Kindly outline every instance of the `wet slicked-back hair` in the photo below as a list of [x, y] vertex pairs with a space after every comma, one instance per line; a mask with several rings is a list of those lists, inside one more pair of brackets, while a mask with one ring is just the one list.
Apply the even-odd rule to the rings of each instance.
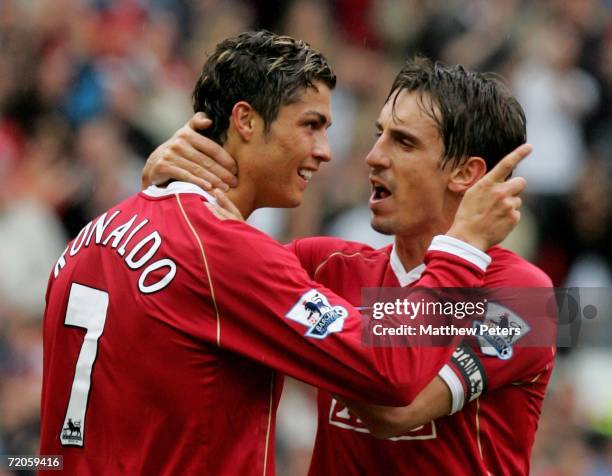
[[335, 87], [336, 77], [324, 56], [302, 41], [263, 30], [252, 32], [245, 32], [233, 38], [227, 39], [218, 44], [215, 51], [206, 61], [193, 93], [193, 102], [194, 112], [203, 111], [212, 121], [212, 126], [203, 133], [222, 145], [226, 140], [232, 108], [238, 101], [247, 101], [263, 119], [266, 133], [271, 123], [277, 118], [280, 107], [297, 101], [306, 88], [313, 87], [315, 82], [320, 81], [331, 89]]
[[418, 93], [419, 107], [436, 122], [444, 147], [440, 163], [442, 167], [459, 165], [470, 156], [477, 156], [484, 159], [489, 170], [508, 153], [526, 141], [526, 118], [522, 108], [496, 74], [469, 71], [460, 65], [446, 66], [423, 57], [416, 57], [406, 63], [395, 79], [388, 97], [387, 101], [393, 97], [393, 113], [395, 117], [397, 94], [403, 90]]

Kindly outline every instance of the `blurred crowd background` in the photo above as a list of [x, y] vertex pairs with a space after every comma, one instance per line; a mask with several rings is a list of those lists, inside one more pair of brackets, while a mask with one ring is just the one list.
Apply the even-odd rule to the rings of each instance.
[[[219, 40], [248, 29], [265, 28], [304, 39], [328, 56], [339, 78], [333, 101], [334, 126], [329, 130], [334, 159], [317, 175], [300, 209], [256, 212], [252, 223], [281, 240], [316, 234], [337, 235], [381, 246], [390, 240], [369, 230], [367, 167], [363, 160], [375, 140], [374, 122], [394, 77], [404, 60], [416, 53], [478, 70], [500, 72], [523, 105], [528, 119], [528, 138], [536, 150], [519, 171], [530, 181], [522, 223], [506, 244], [544, 269], [558, 286], [612, 288], [612, 0], [244, 0], [0, 0], [0, 324], [0, 454], [36, 454], [42, 360], [41, 321], [48, 273], [67, 242], [88, 220], [140, 189], [140, 171], [148, 154], [191, 116], [191, 91], [205, 58]], [[532, 473], [539, 476], [576, 475], [600, 476], [612, 474], [612, 359], [609, 347], [587, 342], [579, 349], [559, 351], [556, 372], [547, 396], [533, 457]], [[278, 472], [281, 476], [303, 474], [308, 463], [315, 429], [313, 390], [289, 381], [279, 414]], [[599, 315], [601, 329], [612, 330], [611, 316]]]

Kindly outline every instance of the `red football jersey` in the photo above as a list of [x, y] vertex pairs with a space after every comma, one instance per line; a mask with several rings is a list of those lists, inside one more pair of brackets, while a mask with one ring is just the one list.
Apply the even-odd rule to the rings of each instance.
[[[44, 323], [44, 373], [42, 395], [41, 455], [64, 455], [64, 472], [77, 475], [274, 474], [274, 422], [282, 381], [277, 371], [341, 395], [387, 404], [405, 404], [428, 383], [452, 354], [452, 349], [438, 348], [425, 353], [415, 348], [372, 349], [361, 345], [360, 314], [345, 301], [311, 279], [293, 253], [243, 222], [218, 220], [204, 205], [207, 195], [195, 186], [177, 182], [164, 189], [153, 187], [121, 203], [87, 225], [68, 246], [50, 274]], [[421, 279], [422, 286], [482, 286], [484, 269], [459, 256], [440, 238], [426, 257], [427, 268]]]
[[[451, 389], [453, 414], [436, 420], [401, 436], [384, 440], [373, 438], [358, 418], [325, 391], [318, 391], [318, 429], [310, 471], [312, 475], [434, 474], [465, 475], [509, 475], [528, 474], [531, 450], [545, 392], [553, 367], [554, 347], [514, 347], [512, 358], [502, 359], [488, 348], [460, 346], [439, 374]], [[424, 266], [406, 272], [392, 245], [376, 251], [364, 245], [331, 238], [310, 238], [293, 242], [290, 246], [313, 279], [325, 285], [355, 305], [360, 305], [361, 287], [417, 286]], [[511, 252], [497, 246], [488, 251], [492, 261], [485, 275], [485, 286], [490, 288], [551, 287], [551, 281], [542, 271]]]

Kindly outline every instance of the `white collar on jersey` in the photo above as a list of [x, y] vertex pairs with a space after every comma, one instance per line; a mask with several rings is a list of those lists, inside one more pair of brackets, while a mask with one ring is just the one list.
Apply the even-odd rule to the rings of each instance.
[[185, 182], [176, 181], [163, 188], [153, 185], [149, 186], [147, 189], [143, 190], [143, 193], [152, 197], [160, 197], [172, 195], [179, 193], [194, 193], [202, 196], [206, 198], [209, 203], [216, 204], [217, 202], [213, 196], [196, 185]]
[[[216, 199], [210, 194], [199, 187], [193, 184], [185, 182], [176, 181], [170, 183], [167, 187], [163, 188], [152, 185], [143, 191], [144, 194], [153, 197], [160, 197], [172, 195], [179, 193], [194, 193], [203, 196], [212, 204], [216, 204]], [[406, 271], [398, 255], [394, 244], [391, 252], [390, 263], [396, 277], [401, 286], [407, 286], [420, 278], [422, 273], [425, 268], [425, 264], [421, 264], [409, 271]]]
[[421, 264], [417, 266], [409, 271], [406, 271], [397, 253], [396, 248], [394, 243], [391, 253], [390, 260], [391, 267], [398, 281], [402, 287], [409, 285], [420, 278], [425, 268], [425, 264]]

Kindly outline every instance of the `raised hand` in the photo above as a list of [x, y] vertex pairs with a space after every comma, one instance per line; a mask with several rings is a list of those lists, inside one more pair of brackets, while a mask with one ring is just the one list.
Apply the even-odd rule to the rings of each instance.
[[212, 122], [203, 113], [198, 112], [168, 140], [160, 145], [148, 158], [142, 173], [142, 185], [144, 189], [151, 184], [162, 184], [171, 179], [193, 183], [208, 191], [217, 188], [226, 191], [238, 184], [236, 162], [219, 144], [201, 135], [198, 131], [208, 128]]
[[532, 152], [532, 146], [528, 144], [523, 144], [506, 156], [488, 173], [466, 192], [458, 209], [452, 226], [447, 235], [458, 238], [482, 250], [486, 250], [490, 247], [504, 240], [520, 220], [520, 213], [519, 209], [522, 203], [521, 199], [518, 195], [526, 188], [527, 183], [525, 179], [521, 177], [507, 179], [518, 164]]

